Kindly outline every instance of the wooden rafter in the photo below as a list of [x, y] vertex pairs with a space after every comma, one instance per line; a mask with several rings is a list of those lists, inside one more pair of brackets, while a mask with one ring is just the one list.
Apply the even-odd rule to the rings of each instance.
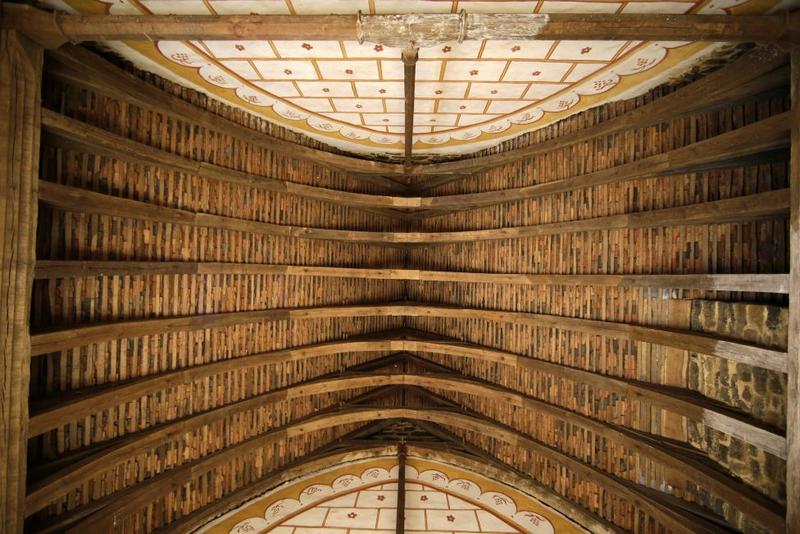
[[37, 356], [74, 347], [110, 340], [247, 323], [267, 321], [354, 317], [436, 317], [460, 319], [477, 319], [537, 327], [556, 328], [632, 341], [651, 343], [706, 354], [781, 372], [787, 372], [787, 352], [694, 332], [590, 319], [521, 312], [456, 307], [431, 304], [404, 303], [379, 303], [360, 305], [276, 309], [122, 321], [79, 326], [31, 335], [31, 356]]
[[[454, 370], [437, 366], [434, 373], [382, 372], [350, 373], [306, 381], [156, 427], [134, 436], [120, 438], [110, 445], [105, 445], [95, 454], [78, 461], [34, 484], [26, 502], [27, 513], [33, 513], [71, 488], [90, 480], [98, 471], [159, 446], [173, 437], [235, 414], [292, 398], [366, 387], [407, 385], [474, 395], [498, 401], [570, 422], [648, 457], [697, 481], [770, 527], [782, 526], [782, 515], [777, 506], [705, 463], [675, 455], [652, 437], [609, 423], [590, 418], [510, 389], [476, 379], [460, 376]], [[173, 376], [154, 376], [143, 380], [150, 383], [150, 389], [140, 388], [126, 392], [124, 386], [100, 391], [100, 396], [91, 392], [78, 396], [79, 406], [73, 403], [65, 412], [57, 407], [44, 415], [34, 415], [31, 423], [41, 426], [42, 417], [46, 417], [51, 425], [62, 425], [66, 421], [84, 418], [110, 404], [106, 397], [117, 392], [113, 405], [156, 392], [155, 384], [159, 390], [180, 384]], [[782, 439], [739, 418], [722, 429], [772, 452]], [[566, 369], [564, 374], [554, 374], [574, 379], [588, 378], [588, 382], [650, 400], [647, 388], [631, 384], [620, 389], [614, 387], [614, 383], [627, 384], [625, 380], [613, 379], [587, 372]], [[302, 356], [311, 357], [323, 354], [369, 350], [356, 343], [306, 347]], [[656, 400], [655, 405], [671, 409], [689, 417], [697, 413], [697, 407], [679, 397], [669, 398], [662, 392], [662, 405]], [[471, 356], [482, 359], [486, 356], [508, 360], [517, 356], [465, 345], [461, 353], [472, 350], [481, 354]], [[288, 351], [279, 351], [261, 359], [261, 364], [300, 356]], [[531, 361], [532, 369], [543, 371], [561, 366], [547, 362]], [[725, 415], [716, 412], [715, 417], [700, 417], [711, 427]], [[436, 351], [437, 343], [418, 347], [423, 351]], [[230, 372], [232, 365], [225, 368], [216, 365], [216, 374]], [[371, 350], [385, 350], [395, 342], [390, 342]], [[75, 412], [81, 406], [92, 407], [91, 411]], [[448, 351], [446, 346], [442, 353], [459, 355], [458, 351]], [[393, 361], [386, 358], [384, 365]]]
[[402, 60], [404, 67], [404, 156], [404, 166], [411, 169], [413, 147], [415, 96], [415, 92], [416, 66], [418, 58], [418, 48], [413, 47], [407, 47], [402, 50]]
[[685, 173], [741, 164], [743, 158], [762, 155], [767, 152], [787, 148], [789, 144], [788, 136], [790, 128], [788, 115], [780, 114], [686, 146], [624, 164], [556, 181], [550, 181], [533, 185], [479, 193], [436, 196], [397, 196], [354, 193], [306, 185], [244, 172], [194, 160], [145, 145], [49, 110], [42, 110], [42, 125], [46, 132], [64, 140], [67, 146], [74, 143], [95, 153], [106, 153], [137, 164], [145, 164], [233, 184], [293, 195], [357, 208], [378, 210], [381, 215], [404, 216], [388, 209], [421, 210], [440, 210], [422, 214], [428, 216], [456, 210], [462, 210], [527, 199], [642, 178]]
[[[459, 411], [445, 409], [387, 408], [359, 407], [318, 414], [238, 443], [223, 450], [146, 480], [117, 495], [113, 494], [93, 503], [95, 511], [79, 520], [68, 532], [93, 531], [102, 531], [111, 527], [117, 517], [123, 517], [152, 500], [155, 488], [179, 486], [227, 461], [231, 458], [243, 456], [271, 443], [309, 432], [341, 425], [386, 419], [402, 418], [427, 421], [447, 425], [455, 425], [466, 430], [491, 434], [497, 439], [517, 447], [522, 447], [560, 465], [620, 496], [656, 518], [669, 528], [681, 531], [688, 528], [693, 532], [709, 532], [692, 517], [671, 509], [618, 478], [508, 427]], [[86, 510], [77, 509], [76, 513], [85, 514]]]
[[210, 214], [182, 209], [166, 207], [39, 180], [39, 202], [64, 210], [167, 223], [294, 238], [396, 245], [432, 246], [438, 244], [515, 239], [567, 233], [707, 224], [720, 224], [786, 217], [789, 210], [788, 188], [749, 195], [683, 206], [561, 222], [481, 230], [433, 232], [403, 232], [344, 230], [285, 225]]

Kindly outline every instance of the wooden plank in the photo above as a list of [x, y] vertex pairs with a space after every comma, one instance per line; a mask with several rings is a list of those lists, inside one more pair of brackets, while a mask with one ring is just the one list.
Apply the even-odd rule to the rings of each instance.
[[755, 292], [788, 294], [789, 274], [695, 274], [595, 275], [581, 274], [575, 275], [465, 272], [457, 271], [439, 271], [393, 268], [359, 268], [264, 264], [202, 262], [173, 262], [127, 261], [37, 260], [34, 275], [36, 279], [56, 279], [74, 277], [168, 275], [187, 274], [201, 275], [220, 274], [237, 274], [303, 276], [363, 279], [469, 283], [490, 283], [528, 286], [545, 285], [674, 288], [713, 291]]
[[[363, 194], [312, 186], [226, 168], [206, 162], [194, 160], [140, 143], [45, 108], [42, 112], [42, 126], [47, 133], [67, 141], [68, 144], [76, 144], [95, 154], [105, 154], [138, 164], [149, 164], [164, 169], [187, 173], [201, 177], [233, 184], [293, 195], [358, 208], [408, 208], [419, 204], [416, 199], [397, 196]], [[396, 211], [396, 218], [404, 215]], [[386, 210], [385, 215], [392, 214]]]
[[174, 95], [168, 93], [144, 81], [103, 59], [99, 56], [80, 46], [65, 45], [60, 50], [48, 52], [48, 75], [54, 74], [68, 77], [71, 83], [94, 90], [113, 98], [134, 103], [140, 106], [177, 118], [190, 124], [198, 124], [214, 132], [224, 133], [251, 143], [256, 146], [293, 158], [311, 162], [327, 167], [352, 172], [354, 177], [383, 188], [396, 191], [404, 189], [403, 185], [381, 176], [403, 175], [404, 171], [402, 165], [364, 159], [316, 149], [276, 138], [251, 129], [194, 105]]
[[436, 317], [462, 319], [476, 319], [549, 328], [557, 328], [627, 340], [657, 344], [719, 357], [734, 361], [781, 372], [787, 372], [787, 353], [746, 343], [693, 332], [597, 320], [522, 312], [453, 307], [418, 303], [374, 303], [376, 304], [303, 308], [290, 308], [131, 320], [78, 326], [53, 331], [37, 333], [31, 336], [31, 356], [38, 356], [70, 348], [111, 340], [264, 321], [297, 320], [350, 317]]
[[313, 358], [351, 352], [370, 352], [403, 351], [436, 353], [479, 360], [552, 375], [558, 379], [582, 383], [618, 393], [625, 398], [644, 401], [655, 407], [689, 418], [766, 450], [780, 457], [785, 456], [786, 441], [777, 431], [735, 411], [724, 408], [694, 393], [660, 387], [642, 382], [613, 377], [542, 360], [524, 357], [478, 345], [448, 340], [431, 340], [430, 335], [423, 332], [402, 333], [375, 333], [369, 339], [329, 342], [223, 360], [208, 364], [151, 375], [123, 382], [63, 395], [32, 407], [30, 423], [30, 437], [63, 427], [66, 421], [80, 420], [127, 402], [176, 386], [218, 375], [286, 361], [300, 361]]
[[296, 238], [384, 244], [413, 244], [423, 246], [447, 243], [516, 239], [566, 233], [591, 231], [741, 222], [787, 216], [789, 207], [788, 190], [784, 189], [680, 207], [554, 223], [483, 230], [440, 232], [379, 232], [329, 229], [283, 225], [201, 213], [155, 205], [144, 202], [121, 198], [40, 180], [39, 185], [39, 198], [41, 202], [64, 210], [151, 221]]
[[789, 173], [790, 178], [791, 212], [789, 224], [790, 280], [789, 317], [789, 327], [787, 411], [787, 434], [788, 444], [786, 484], [787, 506], [786, 524], [788, 533], [795, 534], [800, 533], [800, 49], [795, 48], [791, 55], [792, 77], [791, 101], [792, 109], [791, 155]]
[[[533, 145], [476, 158], [465, 158], [455, 161], [416, 166], [411, 170], [416, 174], [456, 174], [494, 167], [537, 156], [562, 147], [583, 142], [596, 137], [605, 136], [651, 125], [704, 109], [722, 105], [778, 87], [786, 85], [788, 78], [787, 70], [780, 68], [787, 63], [787, 54], [778, 48], [770, 47], [760, 47], [729, 64], [667, 95], [615, 117], [581, 129]], [[450, 181], [446, 176], [441, 181], [433, 180], [419, 183], [415, 189], [423, 190]]]
[[504, 14], [468, 14], [462, 35], [460, 16], [445, 14], [410, 15], [364, 15], [360, 23], [356, 15], [293, 16], [289, 15], [76, 15], [61, 12], [53, 14], [27, 6], [14, 8], [3, 6], [3, 27], [17, 29], [35, 38], [47, 48], [56, 48], [68, 42], [136, 40], [358, 40], [363, 36], [366, 40], [393, 46], [412, 44], [424, 46], [458, 39], [461, 34], [465, 39], [568, 40], [647, 40], [741, 42], [797, 43], [797, 35], [789, 18], [779, 15], [741, 15], [734, 17], [723, 15], [602, 14], [557, 13], [546, 15]]
[[238, 185], [274, 191], [359, 208], [377, 208], [428, 209], [424, 216], [437, 216], [452, 210], [461, 210], [526, 199], [640, 178], [684, 173], [715, 166], [736, 165], [740, 158], [789, 146], [788, 136], [790, 129], [788, 113], [783, 113], [687, 146], [618, 166], [557, 181], [487, 192], [428, 197], [413, 197], [361, 194], [310, 186], [252, 174], [193, 160], [139, 143], [49, 110], [42, 110], [42, 125], [49, 133], [87, 147], [94, 153], [105, 153], [137, 163], [144, 163]]
[[178, 487], [208, 472], [233, 457], [243, 456], [271, 443], [294, 436], [339, 425], [396, 418], [427, 421], [487, 434], [514, 447], [524, 448], [565, 468], [630, 502], [659, 521], [666, 527], [675, 531], [708, 532], [701, 524], [682, 512], [665, 507], [648, 495], [595, 467], [586, 464], [562, 452], [512, 429], [464, 413], [446, 409], [384, 408], [348, 408], [335, 413], [326, 414], [290, 424], [245, 441], [221, 451], [149, 479], [135, 486], [121, 498], [113, 496], [106, 501], [107, 505], [75, 525], [67, 532], [107, 531], [113, 524], [144, 506], [157, 495], [159, 487]]
[[3, 30], [0, 34], [0, 214], [0, 314], [0, 399], [0, 524], [7, 533], [21, 533], [23, 529], [27, 455], [28, 402], [30, 375], [30, 347], [29, 328], [30, 304], [35, 256], [35, 240], [37, 220], [37, 186], [39, 163], [39, 122], [43, 49], [16, 32]]

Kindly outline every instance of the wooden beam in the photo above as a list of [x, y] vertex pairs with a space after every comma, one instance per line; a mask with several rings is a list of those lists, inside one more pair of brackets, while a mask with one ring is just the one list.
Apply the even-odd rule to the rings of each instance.
[[428, 46], [461, 38], [469, 40], [501, 39], [524, 40], [647, 40], [797, 43], [797, 32], [792, 20], [782, 15], [741, 15], [734, 17], [726, 15], [596, 14], [559, 13], [551, 14], [468, 14], [463, 17], [451, 14], [399, 15], [326, 15], [322, 16], [258, 15], [76, 15], [59, 12], [54, 14], [27, 6], [5, 5], [3, 9], [3, 27], [19, 30], [35, 38], [47, 48], [56, 48], [68, 42], [157, 40], [362, 40], [400, 47], [405, 45]]
[[482, 346], [443, 339], [431, 339], [427, 333], [413, 331], [406, 334], [394, 332], [377, 333], [364, 339], [328, 342], [222, 360], [211, 363], [146, 376], [122, 382], [62, 394], [55, 398], [43, 400], [31, 407], [29, 436], [33, 437], [62, 427], [66, 421], [80, 420], [128, 402], [180, 385], [222, 374], [287, 361], [297, 361], [349, 352], [375, 352], [392, 351], [441, 353], [522, 368], [620, 393], [628, 398], [645, 400], [654, 406], [695, 420], [715, 429], [762, 448], [780, 457], [785, 456], [785, 441], [777, 431], [734, 410], [721, 407], [699, 395], [646, 383], [619, 378], [492, 349]]
[[43, 50], [16, 31], [1, 30], [0, 35], [0, 356], [0, 477], [0, 523], [7, 534], [21, 533], [23, 529], [27, 454], [28, 403], [30, 373], [30, 352], [29, 319], [35, 255], [35, 240], [37, 220], [37, 182], [39, 171], [39, 123]]
[[265, 321], [298, 320], [350, 317], [436, 317], [456, 319], [472, 319], [493, 321], [538, 327], [563, 329], [637, 342], [650, 343], [701, 353], [780, 372], [787, 372], [787, 353], [736, 340], [687, 331], [580, 318], [522, 312], [468, 308], [408, 302], [354, 305], [272, 309], [199, 315], [129, 320], [77, 326], [51, 331], [37, 333], [31, 336], [31, 355], [36, 356], [104, 341]]
[[351, 408], [306, 419], [249, 439], [218, 452], [146, 480], [135, 486], [122, 497], [114, 496], [106, 500], [106, 505], [71, 528], [68, 532], [93, 532], [108, 531], [116, 521], [121, 520], [152, 501], [160, 488], [179, 487], [225, 463], [232, 458], [245, 456], [267, 445], [296, 436], [344, 424], [351, 424], [393, 418], [402, 418], [432, 422], [490, 435], [512, 446], [528, 450], [575, 473], [579, 477], [597, 484], [627, 501], [660, 522], [665, 527], [677, 532], [709, 532], [689, 516], [667, 507], [622, 480], [595, 467], [586, 464], [564, 453], [513, 429], [460, 412], [445, 409], [387, 408]]
[[253, 187], [358, 208], [384, 209], [382, 215], [406, 216], [398, 212], [391, 213], [387, 208], [412, 209], [427, 209], [421, 216], [436, 216], [454, 210], [468, 209], [537, 197], [634, 179], [684, 173], [719, 166], [739, 164], [741, 158], [788, 147], [790, 127], [788, 113], [783, 113], [681, 148], [641, 159], [630, 163], [564, 179], [527, 186], [479, 193], [426, 197], [413, 197], [361, 194], [310, 186], [252, 174], [194, 160], [145, 145], [49, 110], [42, 110], [42, 125], [46, 131], [69, 143], [76, 143], [87, 148], [94, 153], [103, 153], [135, 163], [142, 163], [247, 187]]
[[788, 444], [786, 484], [787, 506], [787, 534], [800, 534], [800, 48], [794, 48], [791, 57], [792, 76], [791, 91], [792, 126], [791, 139], [792, 146], [789, 172], [791, 205], [789, 227], [790, 277], [789, 324], [787, 412], [787, 434]]
[[408, 245], [429, 246], [439, 244], [526, 238], [566, 233], [659, 227], [742, 222], [788, 216], [789, 206], [788, 190], [784, 189], [679, 207], [553, 223], [482, 230], [439, 232], [383, 232], [330, 229], [284, 225], [209, 214], [155, 205], [148, 203], [113, 196], [39, 180], [39, 202], [67, 211], [100, 214], [108, 216], [260, 234], [308, 239], [372, 243], [386, 245]]
[[414, 125], [415, 91], [415, 81], [416, 65], [418, 57], [418, 48], [414, 47], [407, 47], [402, 50], [402, 59], [404, 67], [404, 96], [405, 100], [404, 115], [405, 128], [404, 133], [404, 166], [409, 169], [412, 164], [412, 160]]
[[75, 277], [175, 275], [277, 275], [346, 278], [368, 280], [405, 280], [409, 281], [502, 284], [527, 286], [544, 285], [669, 288], [693, 290], [778, 293], [788, 294], [789, 274], [628, 274], [580, 274], [576, 275], [548, 274], [498, 273], [423, 270], [398, 268], [362, 268], [240, 263], [89, 260], [37, 260], [34, 275], [36, 279], [59, 279]]
[[[510, 163], [544, 154], [562, 147], [587, 141], [595, 137], [608, 136], [662, 122], [705, 109], [713, 108], [783, 86], [787, 85], [788, 73], [783, 67], [787, 62], [787, 52], [774, 47], [760, 47], [731, 63], [668, 94], [636, 108], [591, 126], [558, 136], [529, 146], [480, 157], [467, 157], [455, 161], [415, 166], [412, 171], [419, 174], [442, 175], [455, 174], [454, 179], [465, 178], [458, 173], [477, 171]], [[416, 183], [413, 190], [425, 190], [451, 180], [445, 176], [440, 180]]]
[[[363, 194], [312, 186], [245, 172], [195, 160], [138, 142], [50, 110], [43, 109], [41, 120], [45, 132], [55, 137], [67, 146], [76, 145], [92, 153], [106, 154], [138, 165], [152, 165], [162, 169], [171, 170], [227, 183], [293, 195], [355, 208], [371, 208], [378, 209], [415, 207], [416, 199], [397, 196]], [[394, 217], [402, 217], [401, 212], [395, 212]], [[387, 210], [381, 214], [391, 215], [391, 211]]]
[[407, 452], [405, 443], [401, 442], [397, 447], [398, 467], [398, 481], [396, 513], [396, 525], [395, 534], [405, 534], [405, 513], [406, 509], [405, 500], [406, 488], [405, 484], [406, 476], [406, 458]]
[[384, 177], [404, 174], [403, 166], [349, 156], [312, 148], [276, 138], [254, 130], [207, 110], [203, 109], [142, 80], [82, 47], [73, 45], [65, 45], [61, 49], [48, 52], [48, 76], [55, 75], [65, 79], [71, 83], [108, 96], [113, 99], [132, 103], [145, 109], [155, 111], [191, 124], [197, 124], [213, 132], [217, 132], [248, 142], [255, 146], [292, 159], [307, 161], [329, 168], [338, 169], [354, 173], [352, 177], [388, 190], [399, 191], [404, 189], [404, 185]]
[[[443, 210], [462, 210], [539, 197], [602, 185], [618, 183], [630, 180], [664, 176], [672, 176], [686, 173], [740, 165], [743, 158], [789, 147], [790, 120], [787, 113], [781, 113], [768, 118], [704, 140], [658, 154], [641, 158], [631, 162], [555, 181], [542, 181], [533, 185], [478, 193], [422, 197], [419, 201], [419, 207], [433, 210], [428, 216], [440, 216]], [[562, 143], [560, 136], [553, 139], [559, 147], [569, 142]], [[437, 185], [451, 180], [436, 180], [428, 184]], [[482, 160], [473, 160], [474, 164], [481, 164]]]
[[[193, 431], [205, 425], [260, 406], [299, 397], [366, 387], [405, 385], [476, 395], [540, 413], [577, 425], [651, 458], [677, 473], [683, 473], [771, 528], [783, 525], [782, 512], [778, 506], [708, 464], [676, 455], [653, 437], [582, 415], [495, 384], [461, 376], [451, 368], [447, 373], [373, 373], [348, 374], [305, 381], [155, 427], [115, 440], [111, 445], [103, 444], [98, 453], [70, 464], [64, 469], [34, 483], [26, 501], [27, 514], [31, 514], [115, 464], [159, 446], [182, 433]], [[76, 413], [74, 404], [65, 411], [58, 408], [32, 418], [47, 419], [49, 428], [57, 428], [70, 421], [86, 417], [109, 405], [109, 399], [91, 393], [80, 398], [84, 406], [84, 413]], [[779, 453], [785, 439], [740, 418], [725, 428], [726, 433], [735, 425], [735, 436], [772, 453]], [[119, 393], [112, 405], [117, 405], [153, 392], [152, 383], [157, 382], [158, 390], [175, 386], [178, 382], [162, 375], [150, 378], [151, 390], [126, 391], [124, 386], [118, 387]], [[628, 398], [640, 398], [632, 391], [648, 389], [633, 383], [631, 387], [613, 388], [614, 381], [624, 385], [626, 380], [612, 379], [585, 371], [578, 371], [577, 376], [589, 374], [592, 383], [599, 382], [609, 389], [626, 392]], [[678, 398], [668, 403], [668, 408], [690, 418], [699, 408]], [[362, 346], [344, 343], [339, 348], [331, 348], [329, 353], [362, 351]], [[280, 356], [290, 355], [292, 351], [277, 351], [259, 364], [280, 361]], [[217, 373], [230, 372], [231, 366], [216, 368]], [[99, 394], [106, 397], [116, 389], [107, 388]], [[393, 342], [371, 350], [387, 350]], [[688, 405], [691, 413], [683, 413], [679, 408]], [[496, 355], [499, 351], [479, 349], [483, 352]], [[560, 367], [556, 364], [544, 362], [545, 373], [548, 365]], [[306, 348], [307, 358], [315, 354]], [[519, 356], [504, 354], [506, 358]], [[669, 395], [660, 394], [661, 400]]]

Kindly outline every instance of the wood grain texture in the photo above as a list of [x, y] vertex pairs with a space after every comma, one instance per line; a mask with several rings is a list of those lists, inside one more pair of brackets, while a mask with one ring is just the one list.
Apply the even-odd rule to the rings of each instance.
[[790, 282], [789, 317], [788, 382], [787, 401], [789, 408], [787, 415], [787, 428], [788, 452], [786, 468], [787, 514], [786, 518], [787, 532], [793, 534], [800, 533], [800, 51], [795, 49], [791, 55], [792, 77], [792, 90], [791, 94], [792, 116], [790, 175], [791, 205], [789, 245], [790, 255]]
[[661, 274], [639, 275], [570, 275], [548, 274], [496, 273], [380, 268], [317, 267], [313, 266], [206, 262], [161, 262], [100, 260], [96, 261], [79, 261], [40, 260], [36, 262], [35, 279], [54, 279], [74, 277], [121, 276], [164, 274], [274, 274], [279, 275], [366, 279], [520, 285], [546, 285], [675, 288], [695, 290], [788, 293], [789, 274], [697, 274], [679, 275]]
[[[506, 388], [483, 381], [458, 376], [452, 372], [434, 374], [392, 373], [373, 372], [366, 374], [348, 374], [314, 380], [290, 386], [167, 425], [130, 438], [124, 438], [103, 448], [95, 454], [35, 484], [26, 498], [26, 513], [30, 515], [71, 489], [88, 481], [110, 466], [145, 453], [150, 449], [158, 447], [179, 433], [195, 431], [203, 425], [258, 406], [283, 400], [343, 390], [394, 385], [413, 386], [481, 396], [531, 412], [542, 413], [597, 434], [683, 474], [696, 483], [701, 484], [738, 507], [748, 511], [763, 524], [772, 529], [782, 529], [784, 524], [780, 507], [710, 466], [690, 458], [676, 457], [671, 449], [665, 448], [652, 436], [643, 436], [622, 427], [596, 420]], [[785, 439], [740, 420], [733, 423], [738, 435], [749, 434], [749, 442], [771, 452], [785, 443]], [[314, 351], [349, 351], [371, 349], [344, 344], [316, 347], [259, 356], [263, 364], [267, 358], [286, 356], [296, 361], [300, 357], [311, 357]], [[62, 421], [87, 416], [75, 413], [75, 404], [67, 413], [57, 409], [40, 417], [50, 419], [58, 412]], [[689, 406], [692, 413], [705, 410], [678, 398], [666, 402], [669, 410]], [[161, 389], [175, 385], [175, 380], [164, 377], [154, 377]], [[105, 399], [90, 395], [81, 400], [100, 408]], [[607, 387], [615, 382], [597, 374], [592, 380]], [[497, 356], [497, 352], [479, 348], [465, 347], [476, 352]], [[118, 403], [128, 400], [125, 389], [121, 386]], [[635, 384], [624, 388], [631, 392], [638, 390]], [[148, 393], [140, 387], [135, 394], [142, 395]], [[403, 345], [398, 341], [390, 341], [388, 346]], [[386, 343], [371, 350], [386, 350]], [[644, 394], [648, 400], [657, 396]], [[218, 374], [226, 369], [215, 369]], [[503, 355], [509, 359], [515, 355]]]
[[26, 470], [30, 348], [29, 329], [30, 299], [34, 268], [37, 203], [37, 183], [39, 163], [39, 124], [42, 50], [23, 36], [13, 31], [2, 30], [0, 34], [0, 253], [2, 258], [0, 266], [0, 385], [0, 523], [7, 534], [22, 532]]

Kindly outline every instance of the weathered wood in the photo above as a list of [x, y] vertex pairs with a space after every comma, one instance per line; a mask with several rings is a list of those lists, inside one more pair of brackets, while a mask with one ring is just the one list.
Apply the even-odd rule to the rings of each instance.
[[673, 288], [718, 291], [779, 293], [788, 294], [789, 274], [676, 274], [582, 275], [462, 272], [391, 268], [357, 268], [290, 265], [194, 262], [102, 261], [80, 261], [38, 260], [34, 275], [36, 279], [56, 279], [72, 277], [167, 275], [190, 274], [198, 275], [233, 274], [305, 276], [362, 279], [504, 284], [525, 286], [542, 285]]
[[438, 353], [490, 362], [547, 373], [559, 378], [587, 384], [616, 392], [630, 399], [644, 400], [655, 406], [695, 420], [766, 450], [780, 457], [785, 456], [785, 441], [783, 437], [748, 417], [709, 402], [699, 395], [592, 372], [542, 360], [525, 357], [473, 344], [450, 340], [432, 339], [426, 332], [403, 331], [372, 334], [365, 339], [328, 342], [239, 357], [143, 377], [120, 383], [60, 395], [56, 398], [40, 402], [31, 409], [29, 435], [34, 436], [62, 427], [67, 421], [80, 420], [102, 411], [175, 386], [225, 373], [287, 361], [297, 361], [349, 352], [372, 352], [397, 351]]
[[352, 172], [354, 177], [383, 188], [396, 191], [404, 189], [402, 185], [383, 176], [403, 175], [403, 166], [349, 156], [312, 148], [280, 139], [258, 132], [194, 105], [174, 95], [168, 93], [138, 78], [80, 46], [67, 45], [58, 50], [48, 52], [48, 74], [64, 77], [76, 85], [98, 91], [113, 98], [134, 103], [146, 109], [151, 109], [193, 124], [198, 124], [212, 131], [223, 133], [291, 158], [312, 162], [323, 166]]
[[[581, 129], [529, 146], [480, 157], [465, 158], [454, 161], [415, 166], [411, 171], [417, 174], [454, 174], [456, 179], [465, 177], [457, 174], [499, 166], [543, 154], [558, 148], [586, 141], [595, 137], [606, 136], [651, 125], [704, 109], [711, 108], [754, 95], [787, 84], [788, 72], [780, 68], [787, 63], [787, 54], [778, 48], [770, 47], [761, 47], [710, 74], [667, 95], [615, 117]], [[452, 180], [446, 176], [439, 180], [435, 178], [415, 184], [415, 189], [426, 189]]]
[[27, 449], [28, 404], [30, 369], [29, 317], [35, 255], [35, 241], [37, 218], [37, 185], [39, 162], [39, 123], [41, 80], [43, 53], [42, 49], [17, 32], [2, 30], [0, 34], [0, 311], [0, 439], [0, 523], [5, 533], [21, 533], [23, 528]]
[[394, 46], [411, 45], [426, 46], [462, 38], [480, 40], [494, 38], [524, 40], [649, 40], [796, 43], [798, 36], [792, 20], [778, 15], [744, 16], [731, 17], [726, 15], [590, 14], [560, 13], [546, 15], [504, 14], [466, 14], [463, 31], [459, 15], [443, 14], [409, 15], [364, 15], [360, 24], [356, 15], [295, 16], [277, 15], [75, 15], [63, 13], [53, 14], [27, 6], [3, 7], [3, 28], [17, 29], [35, 38], [47, 48], [56, 48], [68, 42], [131, 40], [232, 40], [252, 39], [265, 40], [360, 40], [362, 32], [367, 40]]
[[352, 317], [436, 317], [466, 319], [477, 319], [549, 328], [558, 328], [638, 342], [652, 343], [719, 357], [781, 372], [787, 371], [787, 353], [746, 343], [698, 333], [639, 325], [580, 318], [521, 312], [454, 307], [414, 303], [374, 303], [376, 304], [305, 308], [290, 308], [122, 321], [89, 325], [81, 325], [49, 332], [37, 333], [31, 336], [31, 355], [36, 356], [74, 347], [110, 340], [263, 321], [294, 320]]
[[416, 65], [418, 57], [418, 48], [414, 47], [407, 47], [402, 50], [402, 59], [404, 67], [404, 155], [405, 159], [404, 163], [405, 167], [410, 168], [412, 164], [412, 153], [413, 149], [415, 88]]
[[[66, 140], [68, 144], [76, 144], [93, 153], [106, 154], [139, 164], [150, 164], [166, 170], [173, 170], [228, 183], [298, 196], [358, 208], [409, 208], [419, 204], [417, 199], [398, 196], [372, 195], [311, 186], [226, 168], [206, 162], [191, 159], [140, 143], [50, 110], [44, 109], [42, 113], [42, 126], [46, 132], [59, 138]], [[396, 212], [395, 217], [402, 217], [402, 213]], [[382, 214], [390, 214], [388, 210]]]
[[406, 487], [405, 483], [406, 477], [406, 458], [407, 452], [405, 443], [400, 443], [397, 448], [398, 466], [398, 481], [396, 513], [396, 534], [405, 534], [405, 522], [406, 508], [405, 501]]
[[117, 521], [152, 500], [158, 487], [170, 487], [179, 486], [198, 476], [208, 472], [232, 457], [242, 456], [275, 441], [334, 426], [369, 421], [397, 418], [427, 421], [461, 428], [490, 435], [513, 446], [527, 449], [542, 457], [559, 464], [588, 480], [594, 481], [632, 503], [661, 522], [665, 526], [676, 531], [709, 532], [695, 520], [681, 512], [667, 508], [648, 495], [595, 467], [588, 465], [519, 432], [493, 422], [489, 422], [465, 413], [443, 409], [385, 408], [349, 408], [338, 412], [309, 418], [244, 441], [236, 445], [147, 480], [135, 486], [121, 498], [109, 498], [107, 506], [73, 526], [68, 532], [102, 531], [107, 530]]
[[789, 146], [789, 114], [784, 113], [684, 147], [638, 160], [634, 162], [557, 181], [496, 191], [429, 197], [411, 197], [361, 194], [310, 186], [252, 174], [193, 160], [139, 143], [49, 110], [42, 110], [42, 125], [49, 133], [84, 146], [95, 152], [106, 153], [137, 163], [146, 163], [215, 180], [360, 208], [430, 209], [424, 216], [437, 216], [452, 210], [461, 210], [532, 198], [584, 188], [646, 177], [684, 173], [717, 165], [726, 166], [731, 160]]
[[787, 513], [786, 519], [787, 533], [792, 534], [800, 533], [800, 50], [795, 48], [791, 56], [792, 76], [791, 102], [792, 110], [791, 155], [789, 172], [790, 178], [791, 211], [789, 225], [790, 278], [788, 370], [787, 413], [787, 468], [786, 479]]
[[145, 202], [121, 198], [40, 180], [39, 185], [39, 197], [41, 202], [64, 210], [159, 222], [297, 238], [383, 244], [413, 244], [424, 246], [446, 243], [516, 239], [555, 234], [590, 231], [740, 222], [786, 216], [789, 208], [788, 190], [784, 189], [704, 203], [650, 211], [600, 217], [581, 220], [482, 230], [443, 232], [377, 232], [350, 230], [338, 230], [284, 225], [202, 213], [150, 204]]

